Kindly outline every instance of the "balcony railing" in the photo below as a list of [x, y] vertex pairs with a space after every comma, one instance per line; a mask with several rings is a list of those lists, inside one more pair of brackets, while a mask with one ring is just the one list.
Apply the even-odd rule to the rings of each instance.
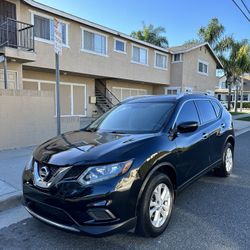
[[22, 22], [9, 18], [7, 18], [6, 21], [0, 24], [0, 48], [3, 47], [10, 47], [18, 49], [20, 49], [28, 51], [34, 51], [34, 27], [33, 25]]

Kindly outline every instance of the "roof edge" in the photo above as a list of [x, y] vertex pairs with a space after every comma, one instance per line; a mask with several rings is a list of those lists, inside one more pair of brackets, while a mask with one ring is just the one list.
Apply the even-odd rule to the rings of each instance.
[[169, 49], [171, 54], [173, 54], [186, 53], [201, 47], [203, 46], [207, 46], [210, 50], [212, 54], [215, 58], [217, 62], [217, 63], [221, 68], [222, 69], [224, 68], [222, 63], [215, 53], [214, 51], [208, 42], [203, 42], [205, 43], [202, 43], [190, 48], [181, 50], [179, 51], [173, 52], [175, 51], [171, 51], [171, 48]]
[[110, 28], [103, 26], [87, 20], [68, 13], [43, 4], [32, 0], [22, 0], [22, 1], [31, 6], [54, 14], [77, 22], [88, 26], [105, 32], [110, 33], [117, 36], [134, 42], [151, 48], [167, 53], [171, 53], [169, 49], [160, 47], [147, 42], [142, 41], [138, 39], [132, 37], [128, 35]]

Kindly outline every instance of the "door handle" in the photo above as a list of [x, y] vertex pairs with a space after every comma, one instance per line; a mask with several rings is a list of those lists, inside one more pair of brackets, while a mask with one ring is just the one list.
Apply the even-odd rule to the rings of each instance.
[[208, 138], [208, 133], [203, 133], [202, 137], [203, 139], [204, 140]]

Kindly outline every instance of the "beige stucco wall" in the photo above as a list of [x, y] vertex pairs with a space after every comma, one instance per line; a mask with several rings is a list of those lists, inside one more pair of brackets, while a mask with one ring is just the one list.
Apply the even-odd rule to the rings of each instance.
[[[101, 32], [108, 37], [108, 56], [103, 56], [95, 55], [81, 51], [81, 44], [82, 40], [81, 35], [81, 27], [85, 25], [59, 17], [60, 19], [69, 23], [69, 48], [65, 47], [63, 49], [63, 54], [60, 59], [61, 70], [99, 76], [117, 78], [126, 80], [130, 80], [154, 83], [162, 83], [167, 84], [169, 83], [170, 75], [169, 70], [161, 70], [154, 68], [154, 49], [150, 48], [148, 52], [149, 56], [149, 65], [147, 66], [131, 63], [131, 42], [127, 40], [127, 54], [123, 54], [113, 51], [114, 47], [114, 36], [110, 34]], [[52, 44], [36, 41], [35, 48], [37, 54], [35, 62], [27, 64], [29, 65], [37, 67], [53, 69], [55, 67], [54, 48]], [[35, 9], [21, 2], [21, 20], [28, 23], [31, 23], [31, 11], [35, 11], [52, 16], [51, 14]]]
[[[201, 47], [186, 53], [183, 56], [183, 87], [192, 87], [194, 92], [195, 91], [199, 91], [214, 90], [216, 86], [218, 86], [219, 79], [216, 75], [216, 65], [215, 61], [210, 52], [204, 45], [203, 47]], [[208, 75], [209, 76], [198, 73], [198, 60], [205, 61], [209, 64], [208, 67]]]
[[[0, 90], [0, 150], [12, 148], [15, 148], [39, 144], [48, 139], [56, 135], [56, 119], [54, 116], [54, 98], [50, 92], [42, 91], [7, 90]], [[62, 132], [80, 129], [80, 121], [79, 117], [69, 117], [61, 119]]]
[[171, 62], [170, 80], [171, 86], [176, 86], [180, 87], [182, 86], [183, 78], [183, 62], [179, 62], [173, 63]]
[[[85, 84], [86, 86], [86, 105], [87, 103], [86, 110], [86, 114], [88, 117], [92, 117], [93, 113], [97, 108], [96, 108], [95, 104], [89, 104], [89, 97], [91, 96], [95, 96], [95, 80], [94, 78], [90, 78], [83, 76], [70, 75], [70, 74], [65, 75], [61, 72], [60, 81], [63, 83], [68, 83]], [[41, 71], [28, 70], [27, 67], [23, 72], [23, 77], [25, 82], [25, 79], [32, 79], [32, 82], [39, 82], [43, 83], [43, 81], [50, 81], [55, 82], [55, 73], [51, 72], [52, 73]], [[30, 83], [30, 88], [32, 88], [32, 83]]]
[[[53, 111], [54, 99], [50, 92], [42, 91], [34, 91], [12, 90], [0, 90], [0, 150], [5, 149], [22, 147], [39, 144], [48, 139], [56, 135], [56, 119]], [[68, 131], [78, 129], [80, 128], [80, 122], [79, 118], [62, 118], [62, 131]]]

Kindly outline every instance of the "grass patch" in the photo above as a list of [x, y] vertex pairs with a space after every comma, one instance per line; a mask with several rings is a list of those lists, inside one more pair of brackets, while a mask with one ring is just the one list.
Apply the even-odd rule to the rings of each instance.
[[237, 119], [238, 120], [245, 121], [249, 121], [250, 123], [250, 116], [246, 117]]
[[249, 113], [243, 112], [238, 112], [230, 111], [230, 114], [234, 116], [235, 115], [247, 114]]

